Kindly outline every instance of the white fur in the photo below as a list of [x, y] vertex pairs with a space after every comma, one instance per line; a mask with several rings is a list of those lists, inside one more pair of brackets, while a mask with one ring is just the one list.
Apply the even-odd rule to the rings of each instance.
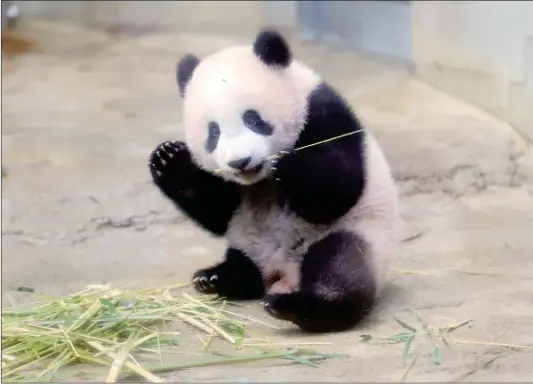
[[[257, 164], [264, 158], [293, 145], [305, 123], [308, 96], [321, 81], [320, 76], [302, 64], [294, 61], [288, 69], [273, 69], [258, 60], [251, 47], [234, 47], [205, 58], [195, 70], [186, 90], [184, 105], [186, 140], [197, 164], [207, 170], [223, 169], [219, 176], [244, 184], [251, 185], [268, 175], [268, 167], [257, 177], [245, 179], [233, 174], [227, 166], [227, 161], [249, 156], [253, 158], [252, 165]], [[374, 139], [368, 132], [365, 147], [368, 172], [365, 190], [358, 204], [333, 226], [311, 224], [299, 217], [287, 207], [279, 208], [275, 200], [276, 191], [252, 186], [232, 219], [226, 236], [229, 244], [253, 258], [267, 279], [277, 273], [281, 273], [281, 280], [270, 287], [274, 291], [290, 291], [298, 289], [300, 261], [309, 246], [334, 231], [342, 229], [355, 232], [370, 244], [368, 256], [375, 273], [379, 291], [381, 291], [390, 259], [394, 252], [397, 209], [397, 191], [384, 156]], [[274, 135], [267, 137], [255, 134], [243, 125], [241, 118], [242, 113], [249, 108], [255, 109], [274, 126]], [[211, 155], [204, 148], [210, 120], [219, 123], [222, 133], [216, 150]], [[276, 190], [275, 184], [268, 187]]]
[[389, 165], [381, 149], [373, 136], [366, 130], [366, 148], [367, 174], [365, 190], [357, 205], [338, 223], [338, 227], [348, 230], [352, 230], [368, 242], [371, 250], [368, 255], [368, 260], [373, 268], [377, 284], [378, 295], [381, 294], [388, 276], [390, 262], [396, 252], [398, 217], [398, 191], [391, 174]]

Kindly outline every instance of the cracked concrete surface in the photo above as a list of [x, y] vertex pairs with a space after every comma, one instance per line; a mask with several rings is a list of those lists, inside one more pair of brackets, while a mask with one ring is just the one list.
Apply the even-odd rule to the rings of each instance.
[[[219, 259], [224, 244], [201, 232], [174, 210], [150, 184], [146, 157], [161, 140], [181, 138], [180, 103], [173, 75], [177, 58], [190, 51], [203, 55], [248, 39], [231, 35], [180, 34], [176, 35], [114, 36], [60, 24], [34, 23], [21, 26], [20, 34], [36, 42], [38, 51], [4, 58], [2, 80], [2, 163], [9, 175], [2, 180], [2, 297], [25, 299], [15, 287], [28, 286], [43, 294], [63, 294], [91, 283], [137, 281], [148, 286], [186, 281], [195, 270]], [[472, 319], [474, 326], [457, 331], [453, 337], [464, 341], [442, 351], [442, 365], [432, 364], [430, 356], [422, 355], [409, 373], [408, 381], [529, 381], [533, 380], [532, 349], [510, 350], [489, 343], [533, 345], [533, 217], [532, 156], [526, 144], [505, 124], [464, 103], [439, 92], [379, 60], [320, 46], [296, 44], [294, 53], [341, 89], [382, 143], [400, 186], [403, 246], [395, 261], [390, 292], [369, 322], [350, 333], [309, 336], [284, 331], [272, 334], [272, 339], [314, 339], [334, 342], [323, 350], [350, 354], [348, 359], [325, 361], [318, 370], [299, 365], [272, 365], [256, 367], [213, 368], [180, 372], [169, 376], [176, 380], [268, 380], [272, 375], [281, 381], [393, 381], [407, 368], [401, 359], [403, 345], [372, 346], [357, 341], [361, 332], [383, 337], [401, 331], [391, 316], [413, 308], [437, 326]], [[248, 308], [256, 317], [265, 317], [257, 304]]]

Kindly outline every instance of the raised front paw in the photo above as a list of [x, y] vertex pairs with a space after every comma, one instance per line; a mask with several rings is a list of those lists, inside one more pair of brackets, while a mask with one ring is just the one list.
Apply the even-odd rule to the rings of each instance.
[[168, 141], [161, 144], [150, 154], [149, 165], [152, 177], [155, 181], [159, 181], [168, 175], [172, 175], [174, 178], [179, 172], [186, 171], [192, 165], [189, 151], [185, 143], [178, 141]]

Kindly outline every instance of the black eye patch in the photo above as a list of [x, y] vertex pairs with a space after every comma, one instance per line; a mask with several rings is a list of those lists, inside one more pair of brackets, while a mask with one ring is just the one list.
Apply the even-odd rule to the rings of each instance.
[[215, 122], [210, 122], [208, 125], [208, 135], [205, 146], [206, 150], [210, 153], [211, 153], [216, 149], [220, 136], [221, 133], [219, 124]]
[[247, 110], [242, 116], [243, 124], [252, 131], [260, 135], [269, 136], [273, 134], [274, 129], [272, 125], [262, 119], [258, 112], [255, 110]]

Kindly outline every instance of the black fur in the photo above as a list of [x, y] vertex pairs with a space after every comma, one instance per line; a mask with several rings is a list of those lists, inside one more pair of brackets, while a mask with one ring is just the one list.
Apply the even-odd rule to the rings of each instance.
[[208, 153], [213, 153], [216, 148], [218, 144], [220, 137], [221, 133], [219, 124], [215, 122], [210, 122], [208, 125], [208, 137], [205, 144], [205, 148]]
[[229, 221], [241, 201], [241, 188], [236, 184], [228, 182], [199, 168], [192, 162], [190, 153], [185, 143], [177, 141], [161, 143], [151, 154], [149, 164], [154, 183], [161, 191], [167, 197], [189, 216], [205, 229], [218, 236], [222, 236], [226, 233]]
[[360, 321], [373, 308], [376, 291], [376, 283], [365, 254], [370, 249], [363, 239], [350, 232], [337, 232], [329, 235], [309, 248], [308, 252], [304, 257], [301, 269], [301, 283], [299, 291], [287, 294], [269, 294], [264, 297], [264, 306], [266, 311], [274, 317], [293, 322], [303, 330], [309, 332], [329, 332], [342, 331], [350, 328]]
[[[281, 203], [287, 202], [296, 213], [307, 221], [318, 224], [331, 223], [345, 214], [355, 205], [363, 192], [365, 184], [364, 131], [356, 133], [298, 151], [292, 151], [277, 162], [273, 177], [280, 182], [285, 199]], [[313, 144], [348, 133], [359, 131], [362, 127], [350, 108], [334, 89], [324, 83], [309, 96], [308, 120], [294, 148]]]
[[230, 300], [249, 300], [262, 298], [265, 292], [261, 273], [253, 261], [240, 251], [230, 247], [227, 251], [225, 260], [221, 263], [209, 268], [199, 270], [193, 276], [194, 285], [195, 289], [202, 293], [211, 294], [215, 293]]
[[183, 57], [178, 63], [176, 72], [177, 80], [178, 85], [181, 97], [184, 97], [186, 87], [191, 78], [194, 71], [200, 62], [196, 56], [190, 54]]
[[274, 30], [264, 30], [258, 34], [253, 46], [254, 52], [259, 59], [267, 65], [281, 68], [285, 68], [291, 64], [292, 56], [289, 46], [281, 34]]
[[263, 136], [271, 136], [274, 132], [274, 127], [268, 122], [263, 120], [259, 114], [256, 110], [251, 109], [246, 111], [243, 115], [242, 118], [244, 125], [253, 132]]

